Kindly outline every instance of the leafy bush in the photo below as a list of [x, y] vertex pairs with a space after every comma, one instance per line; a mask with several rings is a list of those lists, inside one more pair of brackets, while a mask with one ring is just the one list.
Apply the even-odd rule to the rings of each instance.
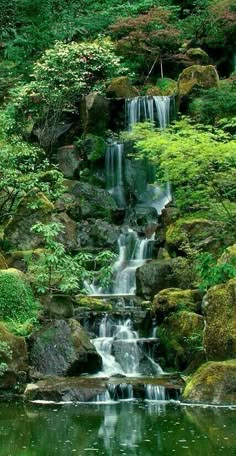
[[39, 308], [32, 291], [30, 287], [21, 277], [16, 274], [8, 272], [1, 272], [0, 275], [0, 320], [15, 320], [21, 323], [25, 322], [26, 319], [34, 318], [37, 314]]
[[231, 259], [227, 262], [219, 263], [215, 257], [211, 254], [206, 252], [207, 253], [202, 253], [198, 256], [197, 261], [196, 270], [199, 275], [200, 279], [200, 290], [206, 290], [213, 286], [221, 283], [225, 283], [232, 278], [236, 277], [236, 257]]

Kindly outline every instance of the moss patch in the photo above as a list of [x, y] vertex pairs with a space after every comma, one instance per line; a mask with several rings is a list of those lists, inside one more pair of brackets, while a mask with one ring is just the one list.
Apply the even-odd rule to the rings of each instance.
[[188, 96], [194, 88], [201, 88], [208, 89], [214, 87], [219, 87], [219, 77], [217, 72], [214, 66], [210, 65], [206, 66], [197, 65], [193, 65], [183, 70], [184, 71], [180, 75], [178, 81], [178, 93], [180, 97]]
[[84, 307], [89, 310], [96, 311], [112, 311], [112, 304], [102, 299], [97, 298], [89, 296], [83, 296], [79, 295], [75, 297], [78, 307]]
[[162, 313], [166, 315], [177, 310], [185, 310], [197, 312], [200, 310], [202, 296], [198, 290], [183, 290], [176, 288], [171, 289], [166, 289], [159, 292], [154, 298], [152, 306], [152, 310], [158, 313]]
[[136, 88], [131, 85], [127, 76], [119, 76], [121, 77], [114, 78], [111, 82], [107, 89], [107, 93], [109, 97], [118, 98], [130, 98], [139, 96], [139, 92]]

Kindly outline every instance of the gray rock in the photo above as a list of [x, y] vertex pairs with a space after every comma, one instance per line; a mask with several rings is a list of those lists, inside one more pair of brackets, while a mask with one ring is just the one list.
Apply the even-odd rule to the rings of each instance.
[[70, 146], [66, 146], [58, 148], [57, 156], [59, 167], [59, 168], [62, 172], [66, 178], [72, 178], [79, 173], [80, 157], [79, 151], [77, 150], [75, 146], [71, 145]]
[[47, 326], [31, 336], [29, 344], [30, 354], [30, 362], [34, 369], [44, 375], [56, 375], [61, 376], [70, 375], [79, 375], [83, 373], [94, 373], [100, 370], [102, 366], [102, 359], [89, 339], [87, 334], [76, 320], [71, 319], [67, 321], [61, 320], [56, 320], [51, 322]]
[[120, 234], [120, 230], [116, 225], [112, 225], [105, 221], [98, 219], [93, 221], [91, 220], [89, 224], [87, 223], [83, 223], [79, 224], [78, 229], [78, 241], [79, 247], [92, 247], [101, 248], [99, 247], [106, 248], [114, 248], [116, 245]]
[[106, 191], [102, 189], [93, 186], [87, 183], [83, 182], [79, 182], [71, 187], [70, 192], [80, 201], [82, 219], [88, 219], [101, 218], [107, 221], [111, 221], [112, 217], [112, 213], [116, 210], [117, 206], [114, 200], [110, 194]]
[[83, 98], [81, 105], [81, 110], [80, 108], [81, 113], [82, 123], [83, 129], [85, 133], [91, 133], [100, 136], [104, 136], [105, 132], [108, 128], [109, 114], [109, 105], [107, 100], [102, 96], [95, 92], [93, 92]]

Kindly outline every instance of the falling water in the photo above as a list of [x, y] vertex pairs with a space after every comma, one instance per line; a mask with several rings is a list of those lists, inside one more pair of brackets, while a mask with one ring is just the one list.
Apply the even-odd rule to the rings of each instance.
[[125, 207], [126, 204], [125, 199], [125, 194], [124, 171], [124, 144], [115, 142], [107, 145], [106, 158], [105, 156], [106, 172], [106, 178], [107, 188], [114, 198], [119, 208], [120, 207]]
[[134, 125], [139, 122], [150, 121], [148, 122], [155, 123], [159, 128], [163, 129], [166, 128], [170, 121], [170, 106], [172, 98], [168, 96], [145, 96], [132, 98], [126, 100], [126, 116], [128, 128], [130, 131]]
[[163, 402], [166, 398], [166, 392], [165, 387], [150, 384], [146, 384], [148, 385], [145, 385], [145, 397], [147, 400], [158, 401], [163, 400]]

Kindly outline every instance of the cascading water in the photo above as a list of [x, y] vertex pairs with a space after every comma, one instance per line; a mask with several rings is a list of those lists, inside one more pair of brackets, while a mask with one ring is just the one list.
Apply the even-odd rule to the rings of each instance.
[[124, 169], [124, 144], [115, 142], [107, 145], [106, 155], [105, 159], [106, 171], [106, 185], [108, 190], [114, 198], [119, 208], [120, 207], [125, 207], [126, 203], [125, 198], [125, 194]]
[[136, 123], [141, 122], [148, 121], [155, 124], [162, 129], [166, 128], [170, 121], [170, 107], [172, 98], [168, 96], [145, 96], [132, 98], [126, 100], [126, 116], [128, 129], [131, 130]]
[[107, 313], [102, 319], [99, 326], [99, 336], [92, 341], [103, 360], [103, 368], [100, 374], [102, 376], [111, 376], [117, 374], [132, 376], [138, 376], [142, 374], [147, 370], [153, 374], [162, 373], [160, 366], [151, 359], [149, 355], [143, 348], [143, 340], [133, 328], [131, 319], [127, 318], [123, 319], [121, 318], [115, 323]]
[[148, 384], [146, 385], [145, 386], [145, 397], [147, 400], [156, 401], [164, 401], [166, 398], [166, 394], [165, 387], [160, 386], [156, 385]]

